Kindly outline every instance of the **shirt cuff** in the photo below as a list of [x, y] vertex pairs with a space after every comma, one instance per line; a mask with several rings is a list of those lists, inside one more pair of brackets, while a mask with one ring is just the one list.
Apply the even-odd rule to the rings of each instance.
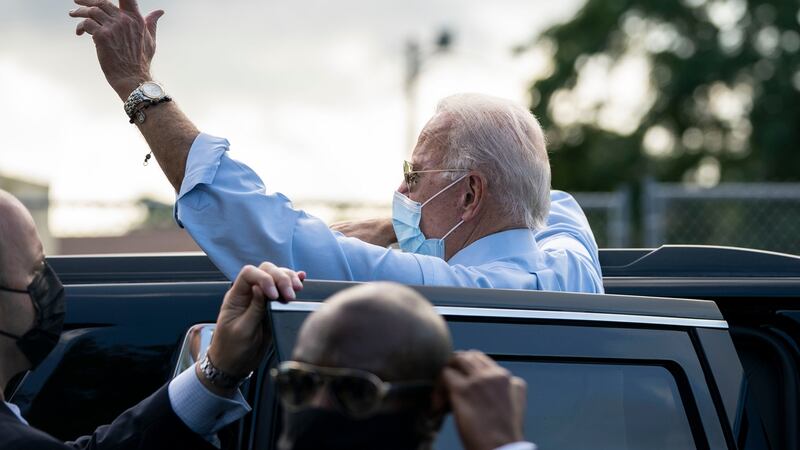
[[525, 442], [522, 441], [518, 442], [507, 444], [497, 448], [496, 450], [537, 450], [537, 446], [530, 442]]
[[215, 433], [225, 426], [239, 419], [248, 413], [251, 409], [238, 389], [233, 398], [225, 398], [212, 393], [200, 382], [195, 371], [195, 366], [193, 365], [171, 381], [168, 387], [169, 399], [174, 412], [192, 431], [202, 436], [211, 442], [216, 442]]
[[[200, 133], [195, 139], [191, 147], [187, 158], [183, 181], [177, 195], [173, 211], [173, 217], [179, 228], [184, 228], [179, 216], [179, 203], [189, 201], [190, 207], [193, 203], [185, 198], [198, 184], [212, 184], [219, 168], [222, 156], [229, 148], [229, 142], [225, 139]], [[195, 198], [194, 203], [201, 200]]]
[[193, 189], [199, 184], [211, 184], [213, 181], [220, 163], [221, 156], [229, 149], [230, 143], [225, 139], [216, 137], [202, 133], [200, 133], [195, 139], [187, 157], [186, 166], [183, 180], [178, 195], [178, 200]]

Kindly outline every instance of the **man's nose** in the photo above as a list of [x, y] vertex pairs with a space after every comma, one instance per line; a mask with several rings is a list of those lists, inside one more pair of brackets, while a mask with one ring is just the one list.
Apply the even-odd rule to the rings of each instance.
[[402, 180], [397, 190], [400, 193], [404, 195], [408, 196], [410, 192], [408, 188], [408, 186], [404, 179]]
[[337, 407], [337, 403], [334, 400], [327, 385], [323, 385], [325, 386], [320, 387], [312, 398], [309, 404], [310, 407], [328, 409], [334, 409]]

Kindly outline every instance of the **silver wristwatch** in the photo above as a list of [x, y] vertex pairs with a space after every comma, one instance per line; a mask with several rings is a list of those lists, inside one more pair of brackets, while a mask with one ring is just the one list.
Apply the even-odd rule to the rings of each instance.
[[139, 85], [130, 95], [124, 105], [124, 109], [130, 120], [130, 123], [138, 122], [139, 124], [144, 123], [145, 118], [143, 110], [150, 106], [164, 102], [172, 101], [166, 93], [163, 87], [159, 84], [151, 81], [147, 81]]
[[199, 364], [204, 377], [213, 384], [213, 385], [223, 389], [230, 389], [237, 388], [252, 376], [252, 372], [243, 377], [237, 377], [224, 372], [215, 367], [206, 354]]

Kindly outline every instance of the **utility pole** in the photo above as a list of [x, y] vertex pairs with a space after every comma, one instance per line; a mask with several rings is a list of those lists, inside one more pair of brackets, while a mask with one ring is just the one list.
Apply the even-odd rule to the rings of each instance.
[[405, 70], [404, 85], [406, 104], [406, 148], [404, 156], [410, 155], [416, 143], [416, 132], [417, 122], [416, 117], [418, 80], [424, 64], [432, 57], [439, 54], [447, 52], [451, 49], [453, 37], [451, 32], [445, 28], [440, 31], [433, 46], [433, 49], [424, 54], [418, 39], [411, 38], [406, 41], [405, 52]]
[[421, 68], [422, 58], [418, 41], [410, 38], [406, 43], [405, 55], [406, 61], [405, 83], [406, 111], [406, 134], [404, 156], [411, 153], [416, 143], [416, 127], [417, 87], [419, 75]]

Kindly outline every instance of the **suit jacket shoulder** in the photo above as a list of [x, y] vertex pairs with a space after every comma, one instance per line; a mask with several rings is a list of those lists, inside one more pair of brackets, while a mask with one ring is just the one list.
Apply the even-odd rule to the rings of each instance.
[[72, 442], [61, 443], [43, 432], [22, 424], [4, 405], [0, 405], [0, 449], [53, 450], [67, 450], [71, 449], [90, 450], [112, 449], [117, 450], [145, 450], [216, 449], [211, 444], [189, 429], [173, 411], [169, 398], [166, 386], [120, 415], [111, 424], [101, 426], [91, 435], [81, 437]]
[[43, 432], [24, 424], [0, 401], [0, 449], [7, 450], [69, 450], [69, 447]]

